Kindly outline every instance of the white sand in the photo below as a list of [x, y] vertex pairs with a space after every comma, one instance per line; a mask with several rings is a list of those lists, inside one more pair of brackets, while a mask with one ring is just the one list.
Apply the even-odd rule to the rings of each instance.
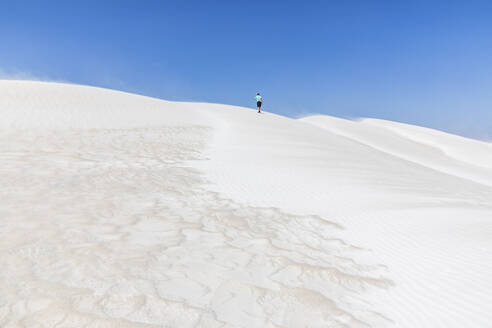
[[0, 81], [0, 184], [0, 327], [461, 327], [489, 327], [492, 319], [492, 145], [419, 127], [378, 120], [347, 121], [326, 116], [315, 116], [297, 120], [237, 107], [213, 104], [176, 103], [91, 87], [26, 81]]

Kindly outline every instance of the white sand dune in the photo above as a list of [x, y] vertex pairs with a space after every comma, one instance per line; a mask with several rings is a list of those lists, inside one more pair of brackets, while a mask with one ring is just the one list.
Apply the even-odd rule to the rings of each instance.
[[492, 145], [419, 127], [378, 120], [347, 121], [326, 116], [316, 116], [295, 120], [272, 114], [256, 114], [254, 110], [225, 105], [169, 102], [110, 90], [66, 84], [20, 81], [0, 81], [0, 184], [0, 327], [490, 327], [492, 312]]
[[326, 129], [330, 131], [379, 150], [415, 163], [450, 174], [492, 186], [492, 145], [485, 142], [469, 139], [426, 128], [393, 122], [373, 119], [365, 119], [358, 122], [320, 115], [300, 119]]

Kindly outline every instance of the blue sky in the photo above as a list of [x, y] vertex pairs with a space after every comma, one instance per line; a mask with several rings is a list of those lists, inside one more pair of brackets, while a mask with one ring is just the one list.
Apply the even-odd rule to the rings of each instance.
[[0, 1], [0, 78], [30, 78], [62, 81], [106, 87], [172, 100], [213, 102], [255, 107], [253, 96], [258, 90], [264, 97], [266, 110], [293, 117], [314, 113], [323, 113], [346, 118], [373, 117], [421, 125], [476, 138], [492, 140], [492, 1], [397, 1], [354, 1], [102, 1]]

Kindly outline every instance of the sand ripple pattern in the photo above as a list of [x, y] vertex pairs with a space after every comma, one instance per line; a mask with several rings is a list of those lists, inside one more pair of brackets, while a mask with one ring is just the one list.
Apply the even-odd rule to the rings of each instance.
[[360, 254], [366, 251], [345, 243], [341, 227], [321, 217], [292, 215], [273, 208], [248, 207], [224, 198], [204, 188], [205, 182], [197, 171], [187, 166], [187, 161], [204, 160], [203, 149], [212, 131], [203, 127], [168, 127], [148, 129], [105, 130], [2, 131], [0, 135], [0, 321], [0, 327], [369, 327], [382, 327], [391, 321], [372, 310], [364, 295], [374, 289], [388, 288], [392, 283], [384, 278], [384, 267], [358, 260]]

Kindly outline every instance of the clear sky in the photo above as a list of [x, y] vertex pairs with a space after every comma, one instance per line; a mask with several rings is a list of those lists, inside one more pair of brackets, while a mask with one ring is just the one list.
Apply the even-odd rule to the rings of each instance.
[[371, 117], [422, 125], [476, 138], [492, 140], [492, 1], [347, 0], [343, 1], [145, 1], [91, 1], [0, 1], [0, 77], [54, 80], [112, 88], [172, 100], [213, 102], [255, 107], [254, 96], [257, 91], [263, 93], [265, 110], [293, 117], [314, 113], [322, 113], [346, 118]]

